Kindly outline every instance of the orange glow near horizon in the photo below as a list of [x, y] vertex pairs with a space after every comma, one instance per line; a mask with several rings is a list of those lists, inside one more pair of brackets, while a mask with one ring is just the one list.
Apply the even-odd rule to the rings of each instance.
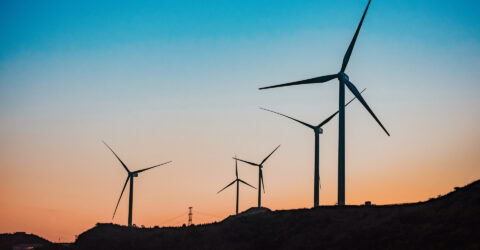
[[[28, 157], [2, 157], [1, 166], [18, 166], [3, 173], [1, 181], [0, 231], [5, 232], [25, 231], [39, 235], [53, 241], [73, 241], [78, 234], [92, 227], [98, 222], [112, 222], [111, 215], [126, 175], [120, 164], [108, 150], [98, 141], [91, 148], [80, 144], [70, 145], [65, 141], [38, 148], [45, 153], [33, 153]], [[179, 149], [181, 141], [168, 147], [167, 142], [144, 145], [139, 139], [126, 146], [111, 143], [113, 148], [130, 169], [134, 170], [172, 159], [173, 163], [144, 173], [134, 180], [134, 223], [139, 226], [180, 226], [187, 221], [187, 206], [193, 206], [193, 223], [198, 224], [219, 221], [235, 212], [235, 185], [219, 194], [215, 193], [234, 179], [234, 161], [228, 156], [233, 154], [234, 145], [212, 148], [218, 140], [196, 141], [183, 148], [191, 154], [186, 158]], [[423, 201], [452, 191], [454, 186], [463, 186], [477, 179], [480, 173], [475, 164], [479, 161], [479, 136], [467, 138], [455, 140], [452, 135], [449, 145], [432, 145], [390, 146], [402, 141], [401, 137], [384, 138], [379, 132], [375, 141], [379, 144], [353, 151], [363, 136], [350, 135], [348, 144], [347, 173], [347, 204], [360, 204], [369, 199], [374, 205]], [[276, 154], [272, 155], [264, 170], [266, 193], [263, 197], [263, 205], [273, 210], [286, 209], [311, 208], [313, 200], [313, 151], [310, 147], [312, 136], [301, 128], [290, 126], [285, 141]], [[335, 147], [327, 148], [328, 143], [335, 145], [335, 135], [325, 135], [321, 148], [321, 205], [333, 205], [336, 201], [336, 170]], [[257, 194], [256, 190], [240, 186], [240, 211], [256, 205]], [[250, 148], [246, 143], [235, 153], [240, 157], [255, 161], [259, 160], [276, 145], [270, 142], [270, 147], [250, 153]], [[257, 170], [253, 167], [239, 163], [239, 177], [257, 187]], [[127, 224], [128, 186], [113, 223]], [[362, 156], [363, 151], [373, 151], [389, 150], [385, 155]], [[21, 154], [11, 147], [9, 156]], [[165, 148], [159, 154], [154, 148]], [[280, 127], [289, 127], [288, 122]], [[330, 130], [335, 130], [335, 125], [331, 125]], [[401, 152], [395, 152], [398, 148], [403, 148]], [[237, 140], [237, 145], [245, 143]], [[402, 157], [407, 153], [409, 157]]]

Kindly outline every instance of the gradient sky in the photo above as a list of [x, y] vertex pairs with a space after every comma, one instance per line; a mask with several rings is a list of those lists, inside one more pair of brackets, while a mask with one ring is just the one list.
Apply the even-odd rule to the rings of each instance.
[[[112, 213], [126, 175], [120, 164], [100, 141], [105, 140], [132, 170], [171, 160], [172, 164], [146, 172], [135, 179], [134, 224], [149, 226], [181, 225], [187, 221], [187, 206], [193, 206], [195, 224], [219, 220], [235, 212], [235, 189], [231, 188], [217, 195], [217, 191], [234, 179], [234, 154], [251, 161], [259, 161], [278, 145], [282, 145], [264, 167], [266, 193], [262, 203], [273, 210], [311, 207], [313, 202], [313, 132], [293, 122], [258, 109], [264, 106], [311, 123], [318, 123], [338, 109], [338, 82], [259, 91], [258, 87], [338, 72], [341, 62], [367, 1], [254, 1], [110, 1], [1, 1], [0, 6], [0, 220], [0, 232], [27, 231], [54, 241], [73, 241], [75, 236], [99, 222], [111, 222]], [[346, 118], [346, 199], [348, 204], [361, 204], [368, 199], [377, 204], [424, 201], [480, 178], [480, 134], [477, 129], [480, 119], [480, 38], [480, 1], [457, 1], [373, 0], [347, 70], [351, 80], [360, 88], [367, 88], [364, 97], [393, 136], [388, 137], [357, 101], [348, 107]], [[321, 181], [320, 204], [335, 205], [337, 194], [337, 149], [338, 123], [336, 119], [326, 126], [320, 140]], [[240, 191], [240, 210], [256, 205], [257, 192], [243, 186]], [[256, 186], [258, 171], [251, 166], [239, 164], [240, 177]], [[127, 199], [123, 199], [113, 223], [127, 223]]]

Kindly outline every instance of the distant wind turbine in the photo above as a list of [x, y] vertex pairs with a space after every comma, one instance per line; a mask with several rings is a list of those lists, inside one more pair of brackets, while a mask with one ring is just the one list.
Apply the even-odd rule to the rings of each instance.
[[389, 137], [389, 133], [373, 112], [360, 93], [353, 83], [349, 81], [349, 77], [345, 72], [348, 63], [364, 19], [370, 4], [371, 0], [369, 1], [359, 24], [351, 42], [345, 54], [340, 72], [335, 74], [317, 77], [309, 79], [260, 88], [260, 90], [281, 87], [305, 84], [320, 83], [326, 82], [337, 78], [339, 81], [339, 127], [338, 160], [338, 205], [345, 205], [345, 85], [358, 99], [376, 121], [382, 128]]
[[135, 171], [131, 172], [123, 162], [111, 148], [104, 142], [103, 142], [110, 150], [120, 162], [126, 171], [127, 171], [128, 175], [115, 208], [112, 218], [112, 221], [115, 215], [120, 201], [128, 181], [130, 181], [129, 203], [128, 225], [128, 226], [132, 226], [132, 219], [133, 199], [133, 181], [134, 177], [138, 177], [138, 174], [147, 170], [167, 164], [171, 162], [172, 161], [170, 161], [163, 163], [150, 167]]
[[255, 189], [257, 189], [251, 185], [240, 179], [239, 180], [238, 173], [237, 160], [235, 160], [235, 169], [236, 179], [229, 184], [225, 187], [219, 191], [218, 190], [217, 194], [221, 192], [233, 184], [236, 183], [236, 214], [238, 214], [239, 200], [239, 183], [242, 183], [251, 187]]
[[263, 165], [267, 160], [280, 146], [281, 145], [279, 145], [260, 163], [259, 164], [239, 159], [235, 157], [232, 159], [238, 160], [245, 163], [249, 164], [253, 166], [257, 166], [259, 168], [259, 172], [258, 191], [258, 207], [261, 207], [261, 193], [262, 187], [265, 194], [264, 182], [263, 179], [263, 175], [262, 168], [263, 170]]
[[[294, 118], [269, 109], [261, 108], [262, 109], [288, 118], [301, 124], [312, 129], [314, 133], [315, 137], [315, 152], [314, 175], [314, 207], [319, 207], [319, 191], [320, 183], [319, 162], [319, 151], [320, 153], [319, 144], [319, 137], [323, 132], [322, 127], [326, 124], [337, 115], [338, 111], [333, 114], [316, 126], [303, 122]], [[349, 105], [352, 101], [356, 99], [355, 97], [349, 101], [345, 106]], [[365, 89], [360, 92], [363, 93]]]

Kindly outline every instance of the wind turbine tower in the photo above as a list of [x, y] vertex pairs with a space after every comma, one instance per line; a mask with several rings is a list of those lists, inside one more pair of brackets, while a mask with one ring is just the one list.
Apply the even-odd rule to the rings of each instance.
[[334, 74], [317, 77], [309, 79], [292, 82], [260, 88], [260, 90], [273, 88], [316, 83], [323, 83], [337, 78], [339, 82], [339, 126], [338, 159], [338, 200], [337, 204], [341, 206], [345, 205], [345, 85], [353, 93], [385, 132], [389, 137], [390, 134], [373, 112], [356, 87], [349, 79], [349, 77], [345, 72], [347, 66], [363, 22], [371, 1], [369, 0], [360, 22], [348, 48], [344, 56], [340, 72]]
[[236, 179], [219, 191], [218, 190], [217, 194], [221, 192], [227, 188], [235, 183], [236, 183], [236, 214], [238, 214], [239, 204], [239, 183], [242, 183], [255, 189], [255, 187], [240, 179], [239, 179], [238, 175], [238, 171], [237, 160], [235, 160], [235, 169]]
[[235, 157], [233, 158], [235, 159], [253, 166], [255, 166], [259, 168], [259, 172], [258, 189], [258, 207], [261, 207], [261, 193], [262, 187], [265, 194], [265, 191], [263, 177], [263, 173], [262, 168], [263, 170], [263, 165], [267, 160], [280, 146], [281, 145], [279, 145], [260, 163], [259, 164], [239, 159]]
[[[301, 124], [312, 129], [314, 133], [315, 137], [315, 149], [314, 172], [314, 207], [318, 207], [320, 198], [319, 194], [320, 184], [319, 156], [320, 150], [319, 146], [320, 144], [319, 140], [320, 134], [323, 134], [323, 126], [325, 125], [338, 114], [338, 111], [334, 113], [326, 119], [316, 126], [309, 124], [291, 117], [277, 112], [269, 109], [261, 108], [262, 109], [279, 115], [288, 118]], [[352, 101], [357, 98], [352, 98], [345, 106], [349, 105]], [[363, 92], [365, 90], [365, 89], [361, 91]]]
[[110, 150], [120, 162], [121, 164], [127, 172], [128, 176], [127, 177], [119, 198], [117, 203], [113, 214], [112, 219], [112, 221], [114, 217], [120, 201], [122, 197], [123, 193], [128, 182], [130, 181], [129, 202], [128, 224], [128, 226], [132, 226], [132, 221], [133, 199], [133, 181], [135, 177], [138, 177], [138, 174], [147, 170], [161, 166], [169, 163], [172, 161], [170, 161], [163, 163], [147, 168], [131, 172], [124, 163], [110, 147], [104, 142], [103, 142]]

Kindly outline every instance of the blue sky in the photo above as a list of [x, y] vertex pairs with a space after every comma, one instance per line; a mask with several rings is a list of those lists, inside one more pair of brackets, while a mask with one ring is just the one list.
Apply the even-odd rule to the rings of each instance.
[[[65, 81], [43, 83], [27, 81], [16, 78], [20, 73], [56, 75], [68, 74], [83, 79], [82, 83], [69, 83], [67, 89], [77, 86], [83, 91], [90, 85], [95, 93], [101, 86], [110, 87], [124, 93], [139, 85], [145, 85], [147, 92], [163, 88], [186, 92], [200, 88], [218, 92], [224, 87], [247, 81], [260, 85], [266, 83], [288, 80], [324, 73], [337, 68], [360, 16], [365, 3], [361, 1], [274, 1], [157, 1], [132, 3], [127, 1], [98, 2], [94, 1], [71, 2], [59, 1], [27, 1], [23, 2], [5, 1], [1, 10], [0, 71], [2, 95], [22, 90], [24, 83], [34, 87], [63, 88]], [[480, 26], [476, 16], [480, 8], [480, 3], [472, 1], [374, 1], [366, 22], [367, 28], [360, 34], [371, 43], [360, 41], [358, 46], [368, 47], [379, 56], [405, 61], [422, 56], [433, 61], [451, 61], [441, 67], [455, 66], [454, 59], [468, 61], [461, 67], [475, 71], [480, 34]], [[120, 74], [121, 81], [113, 83], [112, 74]], [[283, 70], [275, 77], [271, 77], [276, 68]], [[330, 65], [324, 71], [312, 69]]]
[[[24, 1], [20, 3], [13, 1], [4, 1], [1, 13], [1, 57], [2, 61], [26, 53], [47, 53], [77, 51], [93, 51], [109, 49], [124, 45], [134, 45], [143, 48], [157, 49], [181, 43], [209, 43], [205, 47], [215, 47], [226, 41], [236, 44], [252, 43], [256, 41], [260, 44], [310, 32], [329, 37], [335, 29], [339, 32], [350, 31], [358, 21], [359, 11], [366, 4], [361, 1], [277, 1], [236, 1], [140, 1], [136, 3], [117, 1], [99, 3], [95, 1], [70, 2], [60, 1]], [[479, 25], [477, 19], [480, 4], [476, 1], [373, 1], [372, 8], [374, 14], [368, 18], [369, 28], [367, 32], [381, 36], [385, 39], [425, 41], [435, 46], [443, 46], [466, 39], [478, 42], [479, 36]]]

